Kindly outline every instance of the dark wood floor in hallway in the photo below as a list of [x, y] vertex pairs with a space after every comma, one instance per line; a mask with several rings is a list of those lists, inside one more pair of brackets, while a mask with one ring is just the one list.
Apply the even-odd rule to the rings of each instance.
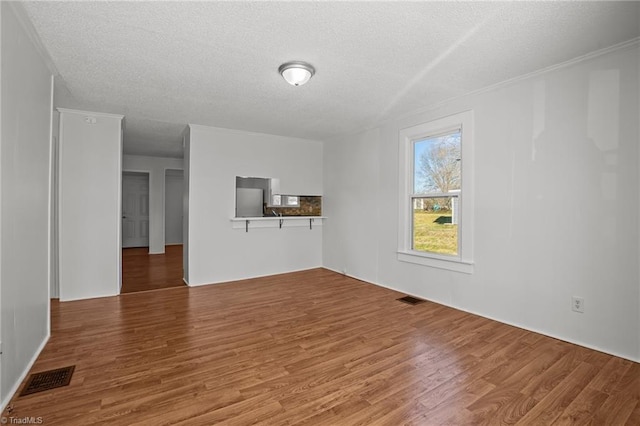
[[76, 364], [76, 370], [69, 386], [13, 399], [13, 417], [41, 416], [45, 425], [248, 425], [252, 424], [287, 425], [466, 425], [499, 424], [542, 425], [555, 424], [640, 425], [640, 364], [605, 354], [429, 302], [412, 306], [395, 300], [402, 294], [321, 269], [216, 285], [120, 295], [116, 297], [52, 304], [52, 336], [32, 370], [36, 372]]
[[183, 274], [183, 245], [170, 245], [165, 247], [165, 254], [149, 254], [148, 247], [138, 248], [126, 248], [122, 250], [122, 286], [121, 293], [127, 293], [161, 289], [173, 287], [184, 287]]

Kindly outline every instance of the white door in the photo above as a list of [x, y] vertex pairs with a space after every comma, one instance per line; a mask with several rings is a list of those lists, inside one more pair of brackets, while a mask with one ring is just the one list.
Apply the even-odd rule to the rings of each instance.
[[149, 247], [149, 175], [141, 173], [123, 173], [122, 204], [123, 208], [122, 221], [122, 244], [123, 248], [132, 247]]

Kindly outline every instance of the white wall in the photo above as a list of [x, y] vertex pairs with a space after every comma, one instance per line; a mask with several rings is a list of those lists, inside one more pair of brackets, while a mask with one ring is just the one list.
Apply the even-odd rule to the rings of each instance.
[[182, 221], [183, 213], [183, 191], [184, 187], [182, 170], [167, 170], [165, 176], [165, 244], [182, 244], [183, 240], [183, 225]]
[[[58, 252], [59, 237], [58, 230], [59, 219], [58, 214], [59, 211], [57, 193], [58, 183], [58, 170], [59, 160], [58, 156], [59, 146], [58, 142], [59, 136], [59, 114], [57, 110], [53, 110], [52, 115], [51, 149], [50, 162], [50, 192], [51, 196], [50, 217], [51, 236], [50, 243], [50, 299], [59, 299], [59, 274], [58, 269], [59, 265]], [[55, 78], [54, 81], [53, 105], [55, 105]]]
[[188, 202], [188, 281], [190, 285], [199, 285], [273, 274], [322, 266], [322, 227], [316, 226], [312, 231], [308, 227], [272, 228], [252, 228], [247, 234], [244, 229], [232, 229], [231, 219], [235, 213], [235, 176], [247, 176], [280, 178], [281, 188], [291, 194], [322, 195], [322, 142], [200, 126], [190, 124], [190, 141], [188, 145]]
[[149, 173], [149, 208], [150, 212], [149, 223], [149, 254], [155, 254], [165, 253], [165, 171], [168, 169], [183, 169], [184, 160], [174, 158], [152, 157], [143, 156], [125, 155], [123, 158], [123, 171], [132, 172], [145, 172]]
[[[326, 194], [323, 198], [323, 214], [329, 218], [323, 229], [324, 246], [323, 255], [323, 264], [337, 271], [374, 283], [379, 281], [377, 263], [379, 244], [379, 231], [377, 227], [380, 220], [380, 203], [396, 205], [396, 197], [390, 200], [381, 198], [380, 186], [386, 184], [380, 173], [380, 150], [378, 146], [381, 140], [380, 129], [375, 129], [344, 139], [344, 143], [326, 143], [324, 150], [324, 186]], [[393, 219], [383, 217], [384, 223]], [[340, 250], [334, 250], [334, 246], [340, 246]]]
[[[89, 112], [60, 109], [59, 168], [59, 262], [59, 289], [61, 301], [119, 295], [121, 277], [120, 268], [121, 236], [122, 116]], [[87, 123], [88, 119], [94, 119], [95, 123]]]
[[50, 228], [49, 218], [50, 194], [50, 147], [52, 100], [52, 77], [40, 53], [19, 21], [12, 6], [3, 1], [0, 5], [1, 23], [1, 91], [2, 99], [0, 156], [1, 160], [0, 257], [0, 338], [2, 342], [0, 397], [4, 408], [48, 339], [49, 331], [49, 250]]
[[[384, 124], [365, 133], [336, 139], [325, 143], [324, 168], [325, 189], [324, 212], [329, 218], [324, 228], [324, 264], [329, 268], [431, 300], [635, 360], [640, 360], [640, 301], [638, 217], [639, 209], [638, 45], [597, 56], [449, 102]], [[397, 261], [398, 221], [398, 134], [401, 129], [472, 108], [475, 114], [475, 274], [469, 275]], [[570, 296], [585, 297], [585, 314], [570, 311]]]
[[183, 185], [184, 183], [183, 192], [183, 279], [188, 285], [189, 281], [189, 211], [190, 198], [189, 196], [190, 188], [190, 137], [190, 128], [188, 127], [184, 130], [183, 141], [184, 152]]

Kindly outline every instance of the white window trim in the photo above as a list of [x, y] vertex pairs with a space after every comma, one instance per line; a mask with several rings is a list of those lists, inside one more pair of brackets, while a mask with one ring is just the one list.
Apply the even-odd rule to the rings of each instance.
[[[398, 260], [442, 269], [471, 274], [474, 268], [473, 258], [474, 214], [473, 174], [474, 168], [474, 144], [473, 111], [466, 111], [400, 130], [399, 137], [399, 201]], [[414, 165], [413, 142], [460, 127], [462, 131], [461, 156], [462, 155], [460, 211], [459, 237], [458, 255], [451, 256], [412, 250], [412, 207], [410, 202], [413, 191], [413, 171]]]

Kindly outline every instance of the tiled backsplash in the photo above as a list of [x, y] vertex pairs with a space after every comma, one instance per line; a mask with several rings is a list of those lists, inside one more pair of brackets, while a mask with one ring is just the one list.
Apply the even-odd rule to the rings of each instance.
[[284, 216], [322, 216], [322, 196], [300, 196], [299, 200], [301, 205], [298, 207], [265, 207], [265, 214], [269, 214], [275, 211], [278, 215], [282, 214]]

